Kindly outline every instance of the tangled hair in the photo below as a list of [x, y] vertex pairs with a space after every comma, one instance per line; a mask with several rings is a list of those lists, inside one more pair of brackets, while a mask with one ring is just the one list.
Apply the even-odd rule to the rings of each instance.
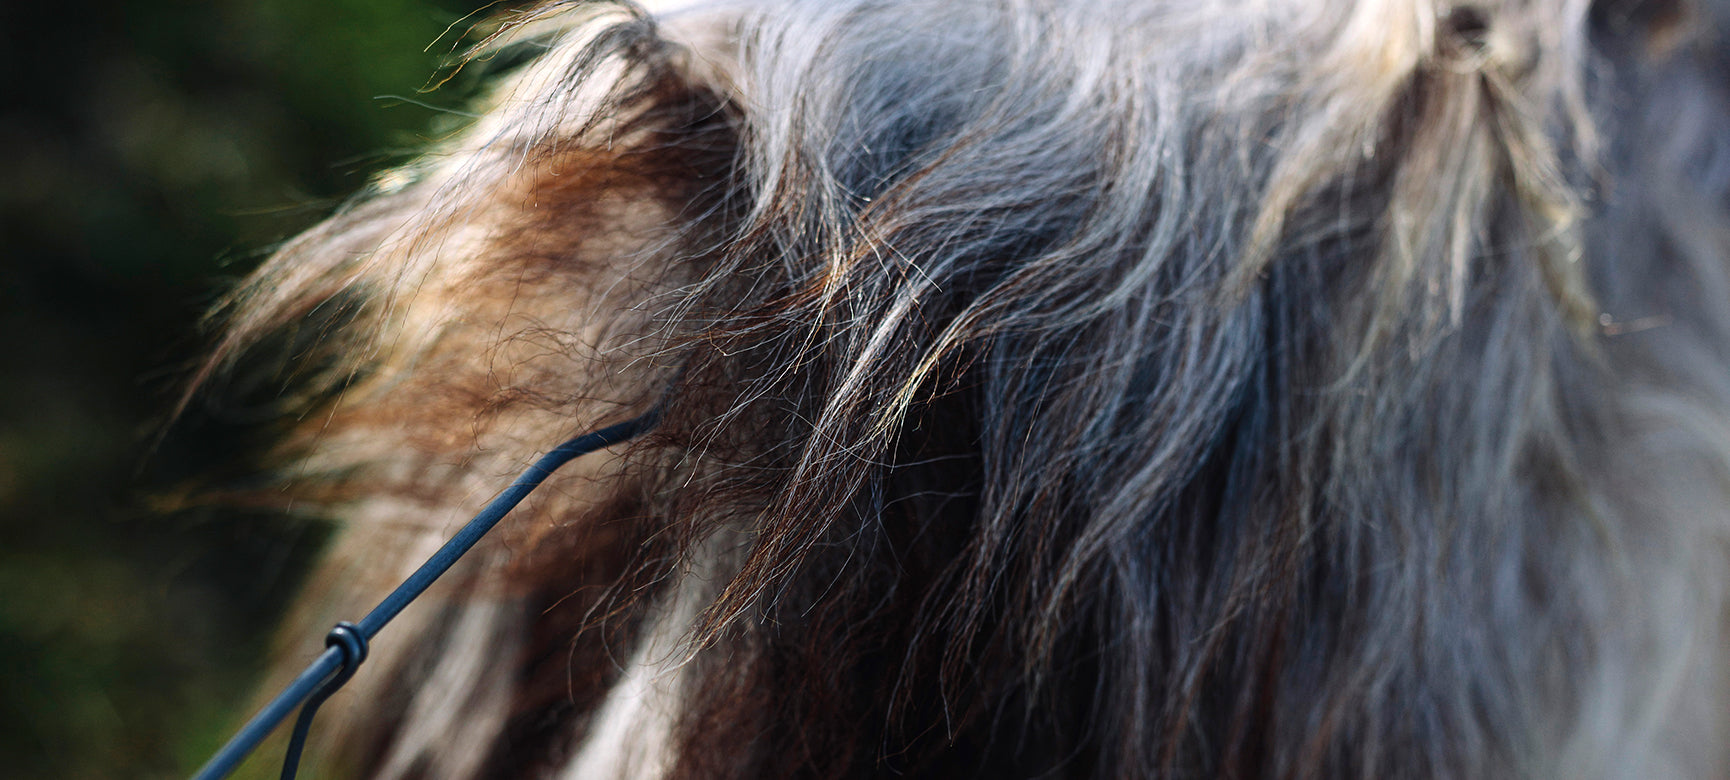
[[286, 446], [291, 496], [347, 521], [292, 623], [315, 628], [362, 611], [521, 466], [565, 437], [666, 404], [654, 435], [564, 472], [380, 640], [356, 685], [327, 711], [325, 756], [367, 777], [810, 777], [1724, 777], [1729, 770], [1725, 621], [1730, 572], [1730, 2], [1679, 0], [1122, 0], [725, 0], [652, 12], [620, 3], [563, 3], [518, 16], [484, 50], [506, 74], [478, 120], [281, 250], [231, 301], [214, 371], [263, 339], [288, 339], [308, 362], [305, 424]]

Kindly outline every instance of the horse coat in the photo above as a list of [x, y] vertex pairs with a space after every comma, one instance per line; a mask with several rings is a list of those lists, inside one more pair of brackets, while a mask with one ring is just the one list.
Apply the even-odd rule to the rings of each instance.
[[563, 471], [376, 643], [365, 671], [325, 710], [323, 755], [341, 770], [369, 777], [717, 778], [722, 777], [1725, 777], [1725, 598], [1730, 479], [1730, 3], [1701, 1], [979, 0], [741, 0], [657, 6], [566, 2], [514, 16], [476, 57], [502, 72], [479, 117], [280, 250], [229, 302], [214, 371], [260, 341], [289, 343], [303, 365], [305, 422], [283, 449], [289, 496], [344, 523], [290, 625], [323, 627], [372, 603], [510, 475], [566, 436], [665, 405], [653, 434]]

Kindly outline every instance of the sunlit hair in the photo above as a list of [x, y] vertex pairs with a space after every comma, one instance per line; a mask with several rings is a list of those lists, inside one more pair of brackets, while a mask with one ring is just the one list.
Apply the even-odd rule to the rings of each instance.
[[356, 683], [327, 709], [325, 756], [369, 777], [736, 777], [1725, 777], [1725, 612], [1730, 453], [1730, 6], [1723, 2], [1162, 0], [1153, 2], [742, 0], [653, 13], [613, 3], [559, 4], [516, 18], [480, 56], [507, 72], [478, 120], [278, 252], [231, 301], [214, 371], [263, 338], [295, 343], [309, 410], [284, 455], [295, 504], [345, 521], [298, 611], [294, 668], [329, 623], [358, 613], [533, 457], [567, 436], [667, 404], [654, 435], [559, 475], [466, 564], [380, 638]]

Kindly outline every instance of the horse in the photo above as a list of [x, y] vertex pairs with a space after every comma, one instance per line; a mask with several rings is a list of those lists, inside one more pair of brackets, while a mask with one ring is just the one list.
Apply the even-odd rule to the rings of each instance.
[[966, 0], [678, 0], [649, 5], [589, 0], [513, 12], [471, 59], [498, 73], [475, 118], [278, 250], [221, 308], [224, 329], [201, 379], [271, 344], [290, 346], [301, 422], [281, 446], [283, 496], [343, 523], [287, 624], [322, 627], [375, 601], [510, 475], [567, 436], [658, 409], [655, 429], [560, 472], [381, 639], [351, 689], [332, 700], [317, 753], [336, 770], [373, 778], [1101, 777], [1146, 778], [1724, 777], [1730, 770], [1726, 621], [1730, 527], [1730, 4], [1719, 0]]

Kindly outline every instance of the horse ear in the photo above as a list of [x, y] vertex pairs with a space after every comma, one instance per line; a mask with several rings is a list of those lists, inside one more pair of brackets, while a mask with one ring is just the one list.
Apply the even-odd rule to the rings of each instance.
[[[343, 430], [341, 414], [367, 413], [414, 437], [417, 420], [426, 423], [426, 440], [450, 439], [451, 413], [495, 412], [518, 401], [577, 397], [582, 388], [534, 384], [551, 376], [532, 355], [571, 354], [574, 343], [526, 345], [532, 334], [584, 333], [590, 359], [606, 339], [595, 323], [641, 322], [643, 317], [614, 318], [611, 313], [640, 304], [648, 287], [674, 280], [673, 258], [690, 258], [684, 246], [711, 226], [735, 153], [728, 116], [713, 84], [713, 60], [667, 40], [653, 22], [630, 7], [599, 4], [581, 14], [544, 12], [509, 27], [471, 57], [482, 61], [490, 52], [528, 44], [548, 52], [500, 80], [469, 126], [435, 144], [410, 165], [382, 173], [336, 215], [280, 247], [215, 313], [221, 340], [192, 380], [188, 395], [261, 343], [297, 331], [294, 360], [322, 366], [320, 375], [297, 377], [305, 405], [318, 406], [340, 389], [349, 401], [316, 427], [319, 437]], [[376, 404], [368, 389], [389, 387], [401, 399], [415, 376], [468, 394], [461, 404], [422, 403], [414, 413], [407, 401]], [[486, 355], [488, 366], [445, 367], [440, 357]]]
[[[614, 238], [670, 222], [689, 205], [686, 183], [699, 179], [709, 188], [730, 162], [731, 150], [714, 136], [723, 113], [711, 84], [718, 77], [711, 57], [700, 57], [663, 37], [655, 24], [630, 6], [601, 3], [580, 13], [536, 12], [503, 29], [468, 57], [484, 62], [496, 52], [530, 46], [550, 52], [503, 78], [481, 105], [472, 124], [433, 145], [416, 162], [375, 175], [371, 185], [328, 220], [279, 247], [257, 272], [218, 308], [222, 339], [193, 383], [195, 387], [255, 344], [338, 302], [354, 317], [341, 330], [361, 340], [329, 345], [332, 353], [375, 360], [390, 354], [413, 355], [444, 331], [441, 325], [475, 299], [472, 286], [460, 301], [438, 295], [486, 276], [527, 271], [536, 276], [581, 273], [583, 256], [636, 251]], [[666, 201], [671, 214], [651, 214], [650, 201]], [[345, 381], [357, 368], [346, 363], [335, 368]], [[705, 155], [680, 153], [699, 145]]]
[[[579, 429], [621, 419], [645, 408], [670, 382], [655, 305], [696, 272], [735, 157], [728, 111], [691, 48], [672, 43], [652, 21], [624, 5], [595, 4], [586, 10], [524, 19], [473, 56], [524, 41], [546, 52], [500, 80], [471, 125], [436, 143], [418, 161], [383, 174], [336, 215], [279, 248], [218, 314], [226, 330], [195, 384], [285, 331], [315, 332], [297, 341], [294, 360], [323, 357], [324, 376], [299, 383], [310, 411], [284, 448], [292, 490], [261, 489], [258, 497], [344, 520], [341, 538], [315, 572], [284, 636], [311, 642], [331, 622], [360, 614], [449, 530], [447, 523], [498, 487], [498, 478]], [[312, 755], [327, 754], [381, 776], [411, 774], [428, 761], [452, 775], [469, 774], [506, 727], [515, 674], [557, 680], [543, 689], [567, 695], [566, 650], [531, 653], [521, 647], [527, 621], [568, 619], [579, 629], [604, 590], [572, 585], [570, 560], [583, 545], [607, 547], [593, 558], [626, 562], [642, 538], [629, 523], [646, 513], [624, 505], [641, 489], [615, 458], [560, 473], [562, 483], [522, 506], [511, 525], [444, 580], [374, 653], [356, 687], [365, 705], [323, 713]], [[556, 675], [489, 662], [519, 651], [558, 667]], [[455, 735], [440, 702], [462, 702], [465, 725]], [[562, 612], [549, 618], [537, 597], [555, 588]], [[593, 516], [629, 518], [600, 530], [582, 530]], [[302, 657], [311, 646], [282, 647], [283, 657]], [[504, 561], [503, 548], [539, 550]], [[595, 657], [583, 668], [612, 669], [605, 657]]]

